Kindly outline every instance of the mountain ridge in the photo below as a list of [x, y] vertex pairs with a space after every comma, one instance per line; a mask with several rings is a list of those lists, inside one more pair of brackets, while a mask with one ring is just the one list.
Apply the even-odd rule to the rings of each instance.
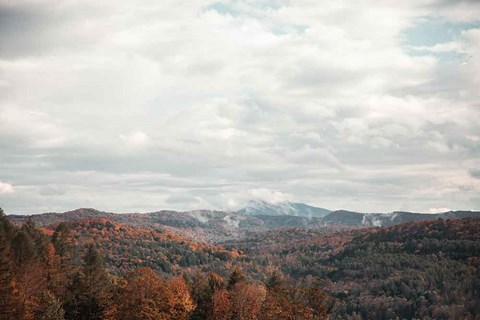
[[[268, 206], [269, 212], [258, 210], [254, 214], [243, 211], [225, 211], [205, 210], [183, 211], [162, 210], [146, 213], [124, 213], [120, 214], [98, 210], [91, 208], [82, 208], [62, 213], [49, 213], [30, 215], [7, 215], [8, 219], [16, 224], [21, 224], [31, 217], [38, 226], [45, 226], [91, 218], [104, 218], [137, 228], [165, 230], [197, 241], [218, 242], [244, 237], [253, 232], [263, 231], [293, 227], [324, 228], [339, 226], [354, 227], [375, 227], [396, 225], [406, 222], [453, 218], [480, 217], [480, 212], [472, 211], [451, 211], [439, 214], [425, 214], [399, 211], [388, 213], [365, 213], [343, 210], [332, 211], [322, 217], [304, 216], [297, 212], [297, 215], [285, 215], [285, 206], [281, 206], [278, 215], [271, 211], [275, 206]], [[307, 210], [302, 212], [307, 216]]]

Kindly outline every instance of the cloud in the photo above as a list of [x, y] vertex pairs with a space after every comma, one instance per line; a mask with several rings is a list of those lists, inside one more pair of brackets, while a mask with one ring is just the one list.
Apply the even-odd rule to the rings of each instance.
[[480, 179], [480, 169], [471, 169], [468, 171], [471, 177], [478, 179]]
[[149, 142], [149, 138], [148, 135], [141, 131], [136, 131], [126, 135], [120, 135], [120, 139], [124, 142], [127, 147], [131, 147], [135, 148], [142, 147], [146, 146]]
[[6, 194], [13, 193], [14, 191], [14, 189], [12, 185], [8, 183], [0, 181], [0, 194]]
[[40, 194], [43, 196], [61, 196], [65, 195], [66, 191], [57, 185], [51, 184], [50, 184], [46, 186], [42, 188], [41, 187]]
[[429, 208], [427, 213], [434, 214], [443, 213], [451, 211], [451, 209], [447, 208]]
[[[404, 1], [400, 2], [352, 1], [348, 3], [305, 1], [272, 3], [199, 1], [180, 3], [172, 1], [81, 1], [0, 1], [0, 142], [0, 176], [7, 181], [15, 181], [15, 192], [1, 201], [8, 213], [63, 210], [87, 206], [116, 211], [145, 211], [163, 209], [237, 209], [252, 199], [271, 201], [302, 201], [325, 207], [366, 211], [423, 210], [440, 207], [478, 209], [480, 183], [473, 168], [477, 168], [479, 124], [471, 119], [479, 118], [478, 76], [480, 41], [476, 1]], [[447, 60], [445, 54], [460, 55]]]

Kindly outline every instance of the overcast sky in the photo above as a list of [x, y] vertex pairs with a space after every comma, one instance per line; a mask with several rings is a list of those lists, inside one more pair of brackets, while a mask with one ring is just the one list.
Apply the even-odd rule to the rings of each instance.
[[8, 213], [26, 214], [88, 207], [117, 212], [142, 212], [163, 209], [238, 209], [249, 200], [303, 202], [327, 208], [382, 212], [402, 210], [433, 212], [447, 208], [480, 210], [480, 2], [447, 0], [337, 1], [300, 0], [290, 1], [196, 1], [0, 0], [0, 205]]

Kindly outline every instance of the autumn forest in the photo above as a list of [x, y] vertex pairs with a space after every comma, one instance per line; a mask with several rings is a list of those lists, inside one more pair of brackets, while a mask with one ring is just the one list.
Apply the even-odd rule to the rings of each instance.
[[197, 242], [181, 235], [163, 230], [137, 228], [103, 218], [88, 218], [38, 227], [33, 218], [28, 218], [22, 224], [12, 223], [2, 211], [0, 217], [0, 319], [60, 320], [65, 319], [203, 319], [222, 320], [259, 319], [478, 319], [480, 312], [480, 220], [472, 218], [411, 222], [390, 227], [376, 228], [337, 227], [333, 228], [283, 228], [250, 234], [242, 238], [216, 243]]

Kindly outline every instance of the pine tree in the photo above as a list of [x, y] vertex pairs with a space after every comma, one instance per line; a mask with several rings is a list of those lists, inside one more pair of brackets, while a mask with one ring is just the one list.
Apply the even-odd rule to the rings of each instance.
[[12, 223], [8, 220], [2, 208], [0, 208], [0, 235], [4, 236], [4, 241], [9, 242], [11, 241], [15, 233], [15, 228]]
[[70, 295], [65, 306], [66, 319], [85, 320], [101, 320], [105, 311], [108, 307], [110, 301], [111, 291], [111, 280], [104, 266], [102, 257], [96, 249], [94, 245], [90, 245], [84, 258], [84, 262], [80, 271], [74, 275], [71, 283], [69, 287]]
[[48, 237], [42, 232], [37, 228], [32, 216], [31, 215], [23, 225], [22, 224], [21, 230], [26, 232], [30, 237], [33, 241], [35, 246], [35, 249], [39, 255], [44, 255], [46, 250], [49, 243], [50, 242]]
[[62, 258], [62, 265], [70, 265], [73, 248], [70, 238], [70, 231], [68, 225], [62, 221], [57, 227], [54, 232], [52, 239], [52, 242], [55, 248], [55, 252]]
[[28, 233], [24, 230], [20, 230], [15, 236], [12, 242], [12, 248], [15, 256], [15, 260], [18, 267], [20, 267], [29, 263], [35, 258], [37, 253], [36, 250], [35, 245], [32, 239]]
[[[5, 235], [0, 229], [0, 319], [11, 320], [16, 319], [16, 312], [15, 314], [16, 307], [15, 298], [14, 296], [15, 290], [12, 271], [11, 261], [8, 246]], [[4, 212], [0, 212], [0, 220], [3, 213]]]

